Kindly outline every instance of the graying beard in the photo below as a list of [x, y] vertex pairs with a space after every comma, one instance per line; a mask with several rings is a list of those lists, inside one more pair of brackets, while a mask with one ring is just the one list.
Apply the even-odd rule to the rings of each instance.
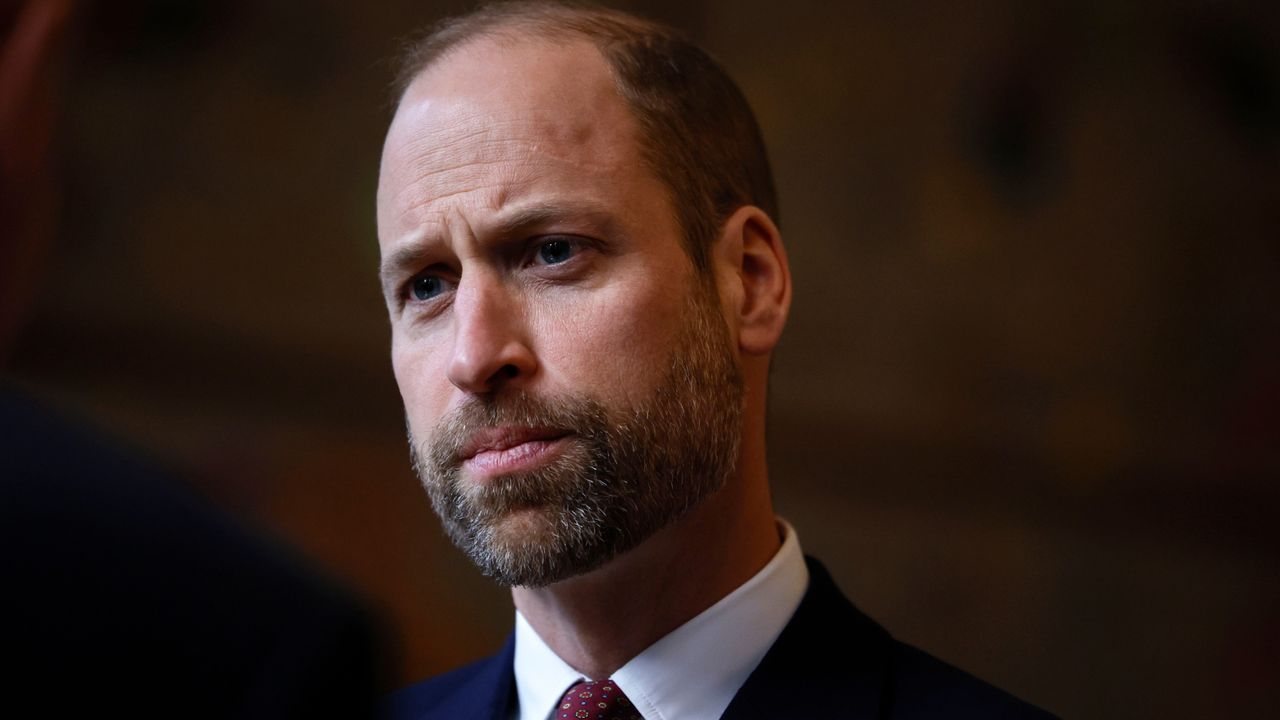
[[[411, 460], [450, 539], [487, 575], [505, 586], [543, 586], [593, 570], [644, 541], [657, 530], [678, 519], [719, 488], [733, 472], [740, 442], [742, 389], [740, 375], [724, 347], [724, 330], [705, 307], [694, 309], [667, 374], [649, 402], [633, 411], [623, 423], [611, 422], [600, 403], [581, 398], [557, 405], [535, 402], [519, 394], [499, 404], [472, 405], [436, 433], [446, 439], [422, 454], [409, 432]], [[556, 423], [572, 422], [579, 446], [540, 471], [499, 479], [476, 492], [483, 500], [483, 508], [462, 493], [457, 448], [472, 429], [504, 422], [531, 425], [546, 423], [549, 414]], [[493, 522], [513, 509], [540, 506], [552, 515], [548, 537], [525, 543], [500, 542]], [[668, 425], [698, 423], [698, 439], [679, 438]]]
[[[612, 468], [600, 466], [597, 453], [588, 453], [593, 460], [585, 465], [586, 473], [577, 477], [568, 498], [554, 496], [546, 489], [563, 487], [564, 475], [576, 469], [571, 461], [559, 459], [546, 468], [517, 478], [504, 478], [496, 481], [506, 485], [491, 494], [485, 507], [476, 509], [459, 489], [459, 467], [455, 465], [430, 483], [418, 452], [410, 442], [414, 466], [427, 488], [429, 497], [447, 535], [488, 576], [503, 585], [543, 586], [572, 575], [591, 571], [615, 555], [627, 543], [619, 528], [607, 526], [608, 507], [627, 502], [608, 481]], [[553, 512], [551, 519], [554, 524], [547, 541], [522, 544], [499, 542], [494, 521], [513, 510], [534, 506], [544, 507]]]

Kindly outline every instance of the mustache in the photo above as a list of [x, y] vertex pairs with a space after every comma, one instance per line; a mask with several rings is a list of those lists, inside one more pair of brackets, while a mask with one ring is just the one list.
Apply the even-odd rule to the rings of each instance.
[[485, 398], [472, 398], [452, 411], [438, 423], [428, 439], [426, 456], [436, 468], [455, 468], [462, 462], [465, 448], [479, 432], [500, 428], [535, 428], [582, 436], [588, 440], [595, 440], [608, 426], [608, 415], [601, 403], [584, 396], [575, 396], [564, 398], [540, 398], [524, 391]]
[[[436, 426], [425, 442], [420, 443], [410, 434], [410, 451], [414, 470], [426, 486], [438, 513], [459, 527], [481, 526], [513, 510], [558, 504], [580, 506], [612, 496], [617, 491], [604, 480], [613, 474], [617, 460], [610, 444], [615, 429], [601, 403], [585, 396], [542, 398], [522, 391], [497, 397], [474, 398], [447, 414]], [[494, 478], [484, 486], [469, 486], [460, 482], [467, 447], [477, 435], [498, 428], [537, 428], [570, 434], [576, 439], [566, 454], [545, 468], [531, 472]], [[565, 471], [576, 466], [583, 473], [574, 475], [584, 484], [565, 483]]]

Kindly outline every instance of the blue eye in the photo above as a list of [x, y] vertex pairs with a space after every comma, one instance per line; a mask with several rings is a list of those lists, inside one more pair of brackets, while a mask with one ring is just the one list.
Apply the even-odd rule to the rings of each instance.
[[423, 301], [430, 299], [438, 295], [444, 291], [444, 283], [438, 276], [432, 275], [423, 275], [414, 278], [411, 282], [411, 293], [416, 300]]
[[551, 265], [562, 263], [568, 260], [573, 256], [575, 248], [573, 243], [569, 241], [556, 239], [548, 241], [541, 244], [538, 248], [538, 256], [542, 262]]

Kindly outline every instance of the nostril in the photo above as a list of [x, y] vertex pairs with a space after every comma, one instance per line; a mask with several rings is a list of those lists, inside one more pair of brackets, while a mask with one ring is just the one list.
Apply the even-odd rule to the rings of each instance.
[[500, 368], [499, 373], [504, 376], [509, 378], [513, 378], [519, 375], [519, 370], [513, 364], [506, 364]]

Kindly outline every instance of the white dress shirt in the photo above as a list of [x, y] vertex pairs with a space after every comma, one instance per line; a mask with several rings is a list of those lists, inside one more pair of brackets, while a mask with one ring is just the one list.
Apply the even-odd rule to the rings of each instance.
[[[786, 521], [779, 519], [784, 543], [769, 563], [757, 574], [709, 608], [645, 649], [610, 676], [646, 720], [713, 720], [718, 719], [794, 614], [807, 588], [809, 578], [796, 533]], [[586, 677], [561, 660], [517, 610], [516, 615], [514, 670], [518, 702], [512, 720], [547, 720], [568, 688]]]

